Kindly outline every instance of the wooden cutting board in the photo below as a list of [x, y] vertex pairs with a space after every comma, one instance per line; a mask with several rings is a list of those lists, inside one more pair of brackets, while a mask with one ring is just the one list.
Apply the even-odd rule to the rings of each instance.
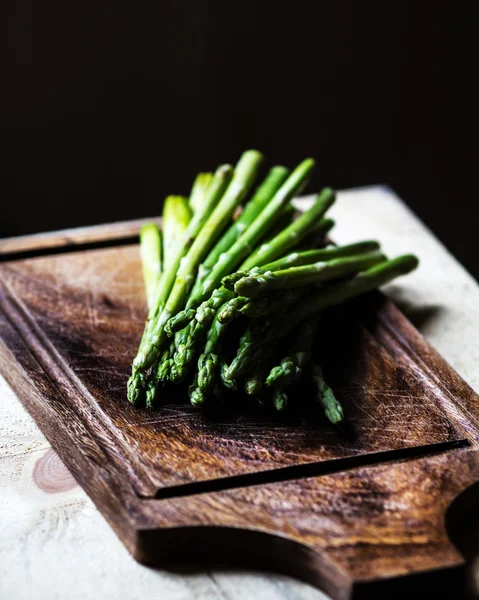
[[475, 488], [460, 497], [461, 492], [479, 480], [479, 398], [426, 342], [395, 306], [378, 292], [329, 312], [317, 352], [328, 378], [345, 408], [348, 426], [337, 431], [317, 412], [302, 411], [287, 420], [247, 409], [215, 416], [185, 404], [185, 389], [173, 388], [162, 409], [152, 412], [131, 408], [124, 393], [130, 365], [141, 335], [146, 309], [136, 235], [142, 221], [124, 223], [0, 241], [0, 364], [2, 372], [68, 467], [136, 559], [146, 564], [189, 563], [238, 563], [283, 571], [311, 581], [335, 598], [415, 596], [422, 590], [418, 582], [427, 582], [429, 593], [445, 598], [460, 583], [465, 562], [450, 540], [459, 524], [474, 507]]

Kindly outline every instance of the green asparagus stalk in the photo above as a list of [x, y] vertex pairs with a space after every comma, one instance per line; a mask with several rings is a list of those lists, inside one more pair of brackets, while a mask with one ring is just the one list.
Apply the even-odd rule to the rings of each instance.
[[146, 408], [151, 410], [151, 409], [155, 408], [158, 395], [158, 387], [157, 382], [153, 379], [148, 379], [146, 384], [145, 395]]
[[376, 251], [354, 256], [334, 259], [286, 269], [273, 272], [269, 271], [261, 274], [252, 274], [239, 280], [234, 287], [235, 291], [238, 295], [253, 298], [259, 295], [263, 295], [277, 291], [316, 284], [322, 282], [341, 278], [361, 271], [385, 261], [386, 257], [382, 254]]
[[298, 252], [294, 252], [267, 264], [260, 268], [261, 272], [282, 270], [288, 268], [321, 262], [325, 262], [335, 259], [360, 255], [369, 252], [378, 251], [380, 247], [378, 241], [369, 240], [341, 246], [330, 246], [320, 249], [314, 249]]
[[[140, 402], [143, 396], [142, 390], [145, 377], [140, 374], [146, 367], [144, 360], [146, 356], [144, 350], [145, 346], [150, 349], [148, 367], [154, 362], [159, 350], [159, 337], [155, 332], [155, 327], [161, 328], [160, 317], [176, 279], [178, 269], [183, 258], [194, 243], [203, 227], [209, 220], [215, 207], [223, 196], [233, 177], [233, 168], [229, 165], [223, 165], [218, 168], [208, 189], [208, 197], [201, 209], [196, 213], [190, 222], [179, 244], [175, 247], [174, 258], [172, 258], [168, 269], [163, 270], [159, 279], [154, 300], [151, 307], [143, 336], [136, 357], [133, 362], [132, 375], [128, 382], [128, 399], [134, 404]], [[152, 341], [158, 343], [152, 347], [156, 350], [151, 354]]]
[[156, 378], [158, 382], [167, 382], [170, 377], [170, 371], [172, 364], [172, 351], [171, 346], [164, 349], [162, 353], [161, 357], [156, 368]]
[[[291, 306], [309, 292], [310, 288], [305, 287], [303, 288], [295, 288], [269, 296], [256, 299], [251, 299], [239, 309], [240, 314], [253, 319], [263, 318], [262, 317], [284, 313]], [[226, 315], [226, 318], [233, 318], [237, 315]]]
[[270, 241], [263, 244], [243, 263], [239, 270], [248, 271], [257, 266], [261, 266], [275, 260], [295, 246], [303, 240], [313, 231], [318, 227], [318, 222], [323, 216], [326, 211], [333, 203], [335, 199], [335, 194], [333, 190], [329, 188], [325, 188], [318, 196], [312, 207], [297, 219]]
[[288, 407], [288, 397], [284, 389], [275, 389], [273, 393], [272, 401], [275, 408], [278, 412], [284, 412]]
[[310, 360], [312, 346], [318, 327], [321, 316], [320, 314], [312, 317], [302, 323], [297, 329], [294, 342], [289, 350], [288, 355], [281, 360], [280, 364], [271, 369], [266, 379], [266, 386], [278, 389], [282, 389], [288, 386], [301, 377], [304, 368]]
[[319, 262], [327, 262], [334, 259], [350, 257], [360, 255], [371, 252], [378, 251], [380, 247], [376, 241], [365, 241], [337, 247], [331, 246], [321, 249], [315, 249], [304, 251], [291, 253], [265, 265], [260, 267], [256, 267], [249, 273], [246, 271], [238, 271], [226, 276], [222, 280], [222, 285], [231, 291], [235, 291], [235, 284], [241, 279], [251, 274], [262, 274], [269, 271], [274, 272], [294, 267], [313, 264]]
[[[233, 320], [245, 309], [244, 314], [246, 314], [249, 307], [254, 312], [257, 307], [252, 307], [245, 297], [238, 297], [235, 299], [233, 293], [222, 286], [213, 292], [212, 296], [197, 309], [196, 314], [196, 321], [199, 323], [193, 335], [204, 334], [207, 327], [211, 322], [219, 309], [218, 319], [221, 323], [225, 324]], [[297, 237], [300, 239], [308, 225], [308, 220], [304, 219], [300, 229], [291, 228], [290, 232], [290, 236], [294, 238], [296, 232]], [[271, 308], [275, 310], [284, 310], [288, 305], [288, 295], [284, 295], [279, 301], [279, 307], [276, 301], [271, 304]], [[199, 346], [200, 341], [190, 340], [189, 347]], [[234, 279], [238, 275], [234, 274], [226, 278], [231, 285]], [[264, 311], [262, 315], [273, 314], [268, 305], [268, 310]], [[248, 267], [251, 259], [247, 259], [242, 268]], [[360, 247], [351, 248], [347, 251], [358, 252]], [[262, 267], [255, 267], [254, 272], [262, 272]], [[292, 300], [301, 297], [302, 293], [296, 295], [292, 295]], [[370, 243], [371, 247], [375, 247], [377, 243], [367, 242], [366, 249]], [[313, 206], [313, 210], [317, 210], [317, 206]], [[274, 250], [271, 255], [274, 257]], [[284, 239], [289, 240], [288, 236]]]
[[190, 365], [201, 346], [205, 341], [208, 329], [208, 327], [194, 320], [183, 330], [185, 334], [182, 338], [182, 343], [177, 345], [174, 357], [175, 369], [179, 380], [183, 380], [188, 373]]
[[[259, 394], [262, 389], [269, 370], [268, 362], [265, 359], [256, 366], [245, 376], [244, 383], [244, 388], [247, 395], [255, 395]], [[226, 370], [224, 376], [226, 376]]]
[[187, 198], [180, 196], [168, 196], [165, 200], [163, 208], [162, 222], [163, 240], [164, 270], [168, 270], [176, 258], [178, 244], [181, 242], [191, 220], [191, 212]]
[[298, 251], [321, 248], [325, 245], [328, 235], [335, 225], [335, 220], [325, 218], [318, 222], [316, 225], [306, 237], [301, 244], [292, 248]]
[[[312, 159], [306, 159], [296, 168], [276, 192], [262, 210], [257, 209], [263, 203], [256, 202], [249, 214], [252, 221], [240, 236], [234, 244], [217, 257], [215, 264], [211, 271], [202, 281], [197, 292], [189, 297], [184, 311], [174, 317], [165, 330], [170, 335], [184, 326], [185, 313], [196, 308], [204, 301], [208, 299], [220, 283], [222, 277], [234, 270], [238, 265], [254, 248], [264, 237], [274, 224], [289, 201], [302, 190], [309, 180], [315, 163]], [[324, 211], [330, 206], [329, 198], [324, 203]]]
[[229, 250], [248, 226], [252, 223], [278, 190], [288, 175], [289, 170], [285, 167], [281, 166], [275, 166], [270, 171], [266, 177], [257, 189], [241, 214], [220, 239], [200, 266], [192, 295], [196, 293], [200, 284], [215, 266], [223, 253]]
[[[255, 252], [240, 266], [240, 270], [249, 271], [257, 266], [271, 262], [293, 247], [308, 235], [327, 209], [334, 201], [334, 192], [328, 187], [319, 195], [313, 206], [273, 239], [259, 247], [259, 252]], [[202, 303], [196, 311], [196, 320], [203, 325], [203, 329], [211, 323], [218, 309], [235, 295], [223, 286], [215, 291], [208, 300]], [[193, 341], [189, 346], [194, 346]], [[203, 330], [198, 327], [198, 331]]]
[[202, 406], [205, 402], [206, 396], [198, 386], [198, 379], [196, 374], [192, 382], [189, 387], [188, 392], [191, 404], [196, 407]]
[[295, 288], [257, 299], [253, 299], [243, 296], [237, 296], [224, 304], [220, 310], [218, 316], [221, 323], [229, 323], [242, 315], [252, 318], [256, 318], [283, 313], [294, 303], [309, 292], [309, 288]]
[[198, 362], [198, 386], [206, 395], [210, 392], [216, 380], [219, 364], [220, 344], [221, 336], [226, 326], [221, 324], [217, 318], [215, 318], [209, 330], [204, 351], [200, 356]]
[[133, 363], [134, 371], [147, 369], [153, 364], [166, 338], [164, 324], [183, 307], [196, 274], [197, 268], [209, 250], [214, 244], [224, 227], [230, 219], [236, 207], [242, 200], [254, 183], [263, 159], [262, 155], [256, 151], [247, 151], [242, 156], [237, 166], [232, 180], [223, 196], [197, 235], [187, 253], [179, 264], [174, 282], [163, 310], [156, 317], [146, 337], [145, 343], [140, 349]]
[[343, 421], [344, 415], [342, 406], [336, 398], [333, 391], [325, 381], [321, 367], [313, 362], [312, 377], [312, 381], [314, 389], [314, 398], [323, 408], [326, 416], [333, 425], [336, 425]]
[[211, 185], [208, 189], [208, 199], [205, 203], [202, 210], [197, 213], [195, 213], [182, 237], [180, 242], [175, 247], [175, 251], [171, 260], [169, 259], [169, 268], [163, 271], [159, 280], [155, 300], [148, 316], [149, 321], [153, 320], [162, 310], [175, 281], [178, 268], [182, 259], [191, 247], [199, 233], [215, 207], [223, 195], [233, 176], [233, 168], [229, 165], [222, 165], [217, 170]]
[[418, 266], [418, 258], [413, 255], [405, 255], [394, 259], [385, 261], [368, 269], [358, 275], [353, 279], [342, 281], [310, 293], [294, 306], [282, 317], [281, 322], [276, 321], [265, 331], [239, 353], [232, 362], [226, 374], [227, 378], [237, 378], [249, 370], [257, 361], [262, 359], [263, 349], [276, 343], [301, 322], [329, 307], [343, 302], [354, 297], [368, 292], [387, 283], [397, 277], [411, 272]]
[[242, 296], [236, 296], [223, 304], [223, 305], [218, 311], [218, 317], [221, 323], [225, 324], [231, 322], [235, 319], [241, 316], [241, 310], [250, 300], [249, 298]]
[[213, 179], [213, 174], [209, 172], [198, 173], [195, 179], [192, 188], [189, 199], [189, 206], [192, 212], [196, 212], [201, 211], [208, 196], [208, 189]]
[[286, 227], [290, 225], [293, 221], [297, 212], [295, 208], [291, 202], [290, 202], [281, 210], [280, 215], [277, 219], [274, 225], [265, 237], [262, 243], [265, 243], [270, 241], [275, 237]]
[[219, 369], [220, 379], [223, 386], [227, 389], [231, 391], [237, 391], [237, 384], [235, 380], [231, 380], [226, 377], [226, 373], [229, 366], [224, 360], [220, 358]]
[[[247, 205], [245, 210], [236, 222], [232, 224], [230, 228], [211, 251], [205, 261], [200, 265], [195, 282], [190, 294], [191, 299], [202, 294], [202, 284], [218, 262], [225, 259], [221, 256], [228, 251], [248, 225], [252, 222], [267, 203], [279, 189], [287, 175], [288, 171], [285, 167], [277, 166], [272, 168], [269, 174], [258, 188], [254, 196]], [[165, 327], [168, 337], [192, 321], [196, 313], [196, 305], [190, 308], [186, 307], [166, 323]], [[295, 211], [294, 207], [290, 203], [283, 211], [283, 215], [287, 217], [289, 223]], [[278, 220], [283, 221], [283, 216]]]
[[156, 288], [160, 275], [162, 266], [161, 245], [161, 233], [156, 224], [150, 223], [141, 227], [140, 232], [140, 254], [142, 262], [143, 275], [148, 307], [150, 310], [155, 294]]

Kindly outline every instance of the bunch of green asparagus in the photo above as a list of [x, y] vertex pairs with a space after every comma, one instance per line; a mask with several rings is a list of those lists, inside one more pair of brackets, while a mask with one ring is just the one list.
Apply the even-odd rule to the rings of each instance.
[[291, 172], [283, 166], [275, 166], [258, 182], [263, 160], [259, 151], [249, 150], [242, 155], [236, 166], [222, 165], [214, 173], [201, 173], [196, 177], [189, 198], [169, 195], [164, 204], [161, 230], [154, 224], [145, 225], [140, 232], [140, 245], [146, 293], [149, 311], [144, 331], [128, 383], [128, 398], [133, 405], [153, 408], [162, 402], [164, 384], [187, 382], [191, 403], [196, 407], [215, 400], [224, 401], [242, 387], [247, 395], [256, 397], [259, 404], [271, 406], [282, 412], [289, 405], [288, 388], [307, 372], [311, 381], [312, 397], [322, 407], [327, 418], [335, 425], [343, 420], [343, 409], [325, 380], [320, 366], [312, 361], [312, 349], [323, 311], [358, 295], [363, 294], [415, 269], [418, 262], [414, 255], [406, 255], [390, 260], [381, 253], [377, 241], [364, 241], [343, 246], [325, 245], [326, 236], [335, 223], [324, 215], [336, 199], [334, 191], [327, 187], [320, 192], [310, 209], [298, 216], [290, 202], [306, 188], [314, 168], [314, 160], [306, 159]]

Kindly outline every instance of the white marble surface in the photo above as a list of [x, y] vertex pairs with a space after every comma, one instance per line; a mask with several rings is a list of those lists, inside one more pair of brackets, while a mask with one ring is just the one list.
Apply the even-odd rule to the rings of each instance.
[[[195, 599], [242, 600], [257, 598], [264, 600], [325, 600], [324, 594], [305, 584], [283, 576], [236, 570], [199, 570], [194, 573], [177, 573], [143, 567], [132, 559], [80, 487], [74, 481], [5, 382], [0, 376], [0, 599], [19, 600], [106, 600], [129, 599], [191, 600]], [[397, 300], [428, 339], [475, 389], [479, 390], [479, 286], [395, 194], [383, 186], [343, 191], [331, 213], [338, 223], [332, 236], [340, 243], [369, 238], [379, 238], [389, 256], [413, 249], [422, 260], [417, 272], [389, 286], [387, 292]]]

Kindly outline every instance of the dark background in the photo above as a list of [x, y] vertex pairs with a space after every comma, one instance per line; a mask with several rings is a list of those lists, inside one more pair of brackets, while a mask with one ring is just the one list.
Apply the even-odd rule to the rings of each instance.
[[325, 184], [340, 188], [385, 182], [397, 191], [468, 268], [479, 277], [479, 253], [476, 249], [477, 204], [475, 179], [478, 151], [477, 37], [474, 19], [462, 3], [303, 1], [221, 1], [117, 2], [6, 0], [1, 7], [8, 29], [0, 134], [8, 152], [2, 166], [0, 237], [157, 214], [167, 193], [186, 193], [197, 170], [212, 170], [219, 162], [234, 162], [244, 148], [258, 147], [270, 161], [292, 165], [309, 155], [319, 158], [319, 173], [312, 188]]

